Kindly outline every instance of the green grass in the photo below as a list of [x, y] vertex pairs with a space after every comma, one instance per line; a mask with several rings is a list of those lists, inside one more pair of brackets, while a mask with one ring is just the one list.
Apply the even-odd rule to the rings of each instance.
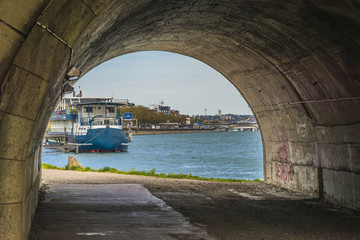
[[68, 170], [66, 168], [62, 168], [54, 166], [50, 164], [48, 164], [42, 163], [42, 168], [45, 169], [51, 169], [64, 170]]
[[44, 164], [43, 162], [42, 167], [43, 169], [47, 169], [68, 170], [86, 172], [106, 172], [118, 174], [131, 175], [147, 176], [154, 177], [164, 178], [185, 179], [189, 179], [209, 181], [224, 182], [263, 182], [262, 180], [258, 179], [253, 180], [233, 179], [212, 178], [208, 178], [204, 177], [194, 176], [190, 173], [191, 174], [175, 173], [171, 173], [171, 172], [167, 174], [161, 173], [156, 173], [156, 169], [155, 168], [149, 171], [139, 171], [135, 169], [137, 168], [132, 169], [129, 171], [122, 171], [118, 170], [115, 168], [111, 168], [107, 166], [103, 168], [99, 169], [92, 169], [89, 167], [84, 168], [76, 167], [72, 166], [69, 170], [67, 165], [63, 168], [58, 167], [48, 164]]

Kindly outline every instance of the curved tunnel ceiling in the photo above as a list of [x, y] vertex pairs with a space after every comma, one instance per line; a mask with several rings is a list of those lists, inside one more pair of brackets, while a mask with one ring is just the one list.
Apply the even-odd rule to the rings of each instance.
[[[348, 98], [356, 97], [360, 87], [354, 79], [358, 63], [358, 42], [360, 31], [358, 25], [359, 17], [351, 6], [347, 6], [353, 14], [349, 15], [344, 6], [334, 14], [334, 6], [314, 2], [302, 3], [298, 1], [278, 3], [267, 1], [244, 1], [221, 3], [217, 1], [164, 1], [160, 2], [146, 1], [136, 4], [119, 3], [115, 1], [96, 20], [74, 46], [74, 57], [72, 62], [85, 72], [102, 62], [125, 53], [147, 50], [164, 50], [188, 55], [206, 63], [218, 70], [240, 90], [255, 112], [276, 108], [281, 104], [312, 100]], [[336, 117], [344, 108], [331, 107], [329, 111], [336, 118], [331, 120], [320, 116], [318, 107], [300, 105], [305, 114], [317, 125], [340, 124], [348, 124], [356, 122], [358, 116], [341, 119]]]

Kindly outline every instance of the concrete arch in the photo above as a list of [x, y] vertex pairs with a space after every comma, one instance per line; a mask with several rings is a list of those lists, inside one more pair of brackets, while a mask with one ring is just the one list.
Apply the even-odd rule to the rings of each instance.
[[43, 0], [29, 1], [15, 0], [5, 0], [0, 2], [0, 169], [0, 239], [25, 239], [29, 230], [31, 217], [36, 205], [37, 193], [41, 178], [41, 140], [51, 113], [59, 99], [66, 84], [64, 78], [71, 65], [85, 73], [104, 61], [126, 53], [149, 50], [164, 50], [188, 55], [206, 63], [222, 73], [243, 94], [261, 125], [264, 150], [264, 169], [266, 182], [309, 193], [351, 208], [360, 208], [360, 130], [360, 67], [360, 7], [357, 1], [332, 1], [328, 3], [316, 0], [308, 1], [248, 1], [242, 0], [172, 1], [61, 0], [57, 1]]

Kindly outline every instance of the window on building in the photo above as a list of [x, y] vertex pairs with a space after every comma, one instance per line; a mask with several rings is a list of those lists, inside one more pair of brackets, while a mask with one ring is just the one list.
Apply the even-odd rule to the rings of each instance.
[[92, 113], [93, 111], [93, 107], [84, 107], [84, 112], [87, 113]]
[[109, 113], [114, 113], [115, 112], [115, 108], [113, 107], [108, 107]]

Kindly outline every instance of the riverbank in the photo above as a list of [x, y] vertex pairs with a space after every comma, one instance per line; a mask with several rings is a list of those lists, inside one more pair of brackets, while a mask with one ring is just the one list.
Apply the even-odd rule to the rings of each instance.
[[217, 129], [138, 129], [134, 128], [133, 130], [132, 128], [132, 134], [135, 135], [149, 135], [168, 134], [172, 134], [191, 133], [198, 133], [217, 132], [225, 132], [223, 131], [225, 130], [216, 128]]
[[68, 170], [84, 172], [110, 173], [126, 175], [133, 175], [153, 177], [164, 178], [186, 179], [201, 180], [205, 181], [228, 182], [250, 182], [252, 181], [259, 182], [263, 181], [259, 179], [250, 180], [242, 179], [232, 179], [214, 178], [210, 178], [195, 176], [191, 174], [177, 173], [173, 173], [171, 172], [167, 174], [163, 173], [157, 173], [155, 168], [149, 171], [139, 171], [135, 169], [131, 169], [130, 171], [120, 171], [115, 168], [111, 168], [107, 166], [103, 168], [99, 169], [92, 169], [89, 167], [84, 168], [83, 166], [79, 165], [69, 167], [67, 164], [64, 168], [60, 167], [57, 167], [53, 165], [43, 163], [42, 166], [43, 169], [48, 169], [63, 170], [67, 171]]
[[226, 183], [222, 182], [202, 181], [183, 179], [173, 179], [104, 173], [51, 170], [43, 169], [43, 184], [126, 184], [131, 183], [140, 184], [147, 188], [153, 195], [161, 199], [188, 219], [193, 224], [204, 230], [215, 239], [222, 240], [255, 239], [357, 239], [360, 234], [360, 214], [356, 212], [331, 206], [303, 194], [292, 192], [261, 182], [232, 182]]

